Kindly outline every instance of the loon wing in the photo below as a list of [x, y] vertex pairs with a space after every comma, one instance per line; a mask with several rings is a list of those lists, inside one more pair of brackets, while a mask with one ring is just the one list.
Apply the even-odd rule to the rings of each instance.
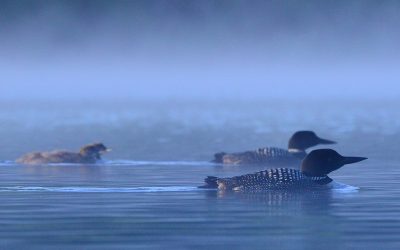
[[263, 147], [265, 148], [260, 148], [256, 150], [250, 151], [241, 152], [233, 153], [226, 153], [222, 152], [222, 153], [215, 154], [214, 162], [228, 164], [258, 164], [277, 161], [288, 160], [297, 160], [292, 153], [285, 149], [273, 147]]
[[216, 180], [218, 187], [218, 189], [223, 190], [244, 191], [247, 190], [257, 191], [276, 190], [283, 190], [303, 188], [307, 188], [316, 187], [317, 185], [315, 182], [305, 176], [299, 171], [294, 169], [284, 168], [278, 168], [274, 169], [270, 169], [250, 174], [243, 175], [230, 178], [219, 178]]

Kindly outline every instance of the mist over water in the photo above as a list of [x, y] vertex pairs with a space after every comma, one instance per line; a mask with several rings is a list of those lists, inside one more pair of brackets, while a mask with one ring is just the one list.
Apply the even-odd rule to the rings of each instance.
[[396, 1], [234, 1], [35, 1], [28, 0], [13, 1], [2, 0], [0, 4], [0, 98], [5, 99], [110, 99], [118, 98], [155, 99], [265, 99], [275, 98], [295, 100], [314, 99], [382, 99], [398, 97], [399, 67], [399, 46], [400, 4]]

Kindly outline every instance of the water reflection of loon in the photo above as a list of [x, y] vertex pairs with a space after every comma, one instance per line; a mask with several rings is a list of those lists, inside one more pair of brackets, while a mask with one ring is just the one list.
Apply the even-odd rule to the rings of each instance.
[[[317, 210], [322, 211], [327, 209], [332, 202], [334, 196], [333, 193], [327, 190], [322, 190], [315, 192], [288, 191], [286, 190], [270, 190], [263, 192], [222, 192], [224, 191], [214, 192], [209, 191], [205, 193], [208, 199], [216, 199], [237, 202], [242, 202], [243, 206], [248, 206], [249, 204], [256, 209], [268, 214], [269, 215], [292, 215], [302, 213], [307, 213], [308, 210]], [[257, 206], [261, 206], [258, 209]]]
[[259, 148], [258, 150], [235, 153], [227, 153], [223, 152], [215, 154], [213, 162], [217, 163], [230, 164], [254, 164], [275, 163], [291, 164], [289, 163], [299, 164], [302, 159], [306, 156], [306, 149], [321, 144], [332, 144], [336, 143], [336, 142], [320, 138], [312, 131], [299, 131], [294, 133], [290, 139], [288, 145], [288, 150], [274, 147]]
[[277, 190], [282, 190], [317, 189], [335, 188], [339, 184], [328, 177], [329, 173], [338, 169], [347, 164], [355, 163], [367, 159], [363, 157], [346, 157], [342, 156], [332, 149], [321, 149], [312, 151], [303, 161], [300, 170], [284, 168], [270, 169], [259, 172], [228, 178], [221, 178], [210, 176], [205, 179], [206, 184], [200, 188], [213, 188], [221, 190], [234, 191], [254, 191]]

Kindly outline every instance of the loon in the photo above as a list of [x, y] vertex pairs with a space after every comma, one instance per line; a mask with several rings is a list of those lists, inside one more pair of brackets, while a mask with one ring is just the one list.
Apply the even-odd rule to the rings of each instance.
[[62, 151], [41, 152], [37, 152], [29, 153], [23, 156], [16, 160], [17, 163], [24, 164], [28, 164], [35, 165], [39, 164], [60, 163], [68, 163], [91, 164], [95, 163], [101, 159], [101, 153], [112, 151], [107, 148], [101, 143], [94, 143], [85, 146], [81, 148], [79, 153], [74, 152]]
[[283, 149], [274, 147], [270, 147], [260, 148], [256, 150], [236, 153], [227, 153], [223, 152], [215, 154], [212, 162], [216, 163], [231, 164], [239, 165], [240, 164], [253, 164], [276, 163], [292, 163], [299, 164], [302, 159], [307, 155], [306, 150], [311, 147], [321, 144], [335, 144], [336, 142], [318, 137], [313, 131], [296, 131], [289, 140], [288, 146], [288, 150]]
[[338, 169], [345, 165], [362, 161], [368, 159], [364, 157], [347, 157], [343, 156], [331, 149], [318, 149], [309, 153], [302, 162], [300, 170], [285, 168], [270, 169], [254, 173], [228, 178], [220, 178], [212, 176], [208, 176], [205, 180], [205, 185], [198, 188], [217, 189], [231, 191], [258, 191], [281, 190], [318, 189], [332, 188], [335, 183], [328, 175], [329, 173]]

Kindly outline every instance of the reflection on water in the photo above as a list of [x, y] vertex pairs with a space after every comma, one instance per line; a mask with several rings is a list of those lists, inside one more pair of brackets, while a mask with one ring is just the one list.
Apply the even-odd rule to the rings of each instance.
[[[128, 111], [112, 108], [92, 111], [91, 119], [86, 119], [83, 111], [52, 112], [53, 107], [36, 109], [30, 106], [32, 116], [25, 117], [17, 105], [7, 110], [0, 108], [1, 143], [0, 158], [0, 225], [0, 249], [52, 248], [93, 249], [125, 248], [188, 249], [205, 247], [227, 249], [398, 249], [400, 228], [400, 170], [398, 163], [397, 145], [400, 140], [400, 114], [395, 108], [375, 106], [368, 108], [356, 104], [348, 109], [330, 106], [324, 111], [311, 107], [298, 107], [302, 112], [309, 111], [301, 115], [288, 108], [277, 110], [268, 107], [261, 111], [252, 107], [206, 107], [192, 106], [154, 109], [150, 106], [147, 113], [133, 104]], [[269, 145], [285, 147], [292, 132], [298, 129], [314, 129], [320, 134], [338, 141], [333, 147], [343, 154], [367, 156], [370, 160], [351, 166], [346, 166], [331, 175], [336, 181], [360, 188], [359, 190], [346, 189], [323, 192], [296, 192], [230, 193], [196, 189], [207, 175], [226, 177], [261, 170], [261, 166], [222, 166], [208, 162], [217, 151], [238, 151]], [[102, 164], [88, 165], [59, 164], [38, 166], [17, 165], [12, 161], [18, 156], [29, 151], [59, 148], [77, 149], [85, 143], [102, 140], [114, 150]], [[31, 117], [38, 112], [40, 121]], [[108, 115], [111, 123], [106, 123]]]

